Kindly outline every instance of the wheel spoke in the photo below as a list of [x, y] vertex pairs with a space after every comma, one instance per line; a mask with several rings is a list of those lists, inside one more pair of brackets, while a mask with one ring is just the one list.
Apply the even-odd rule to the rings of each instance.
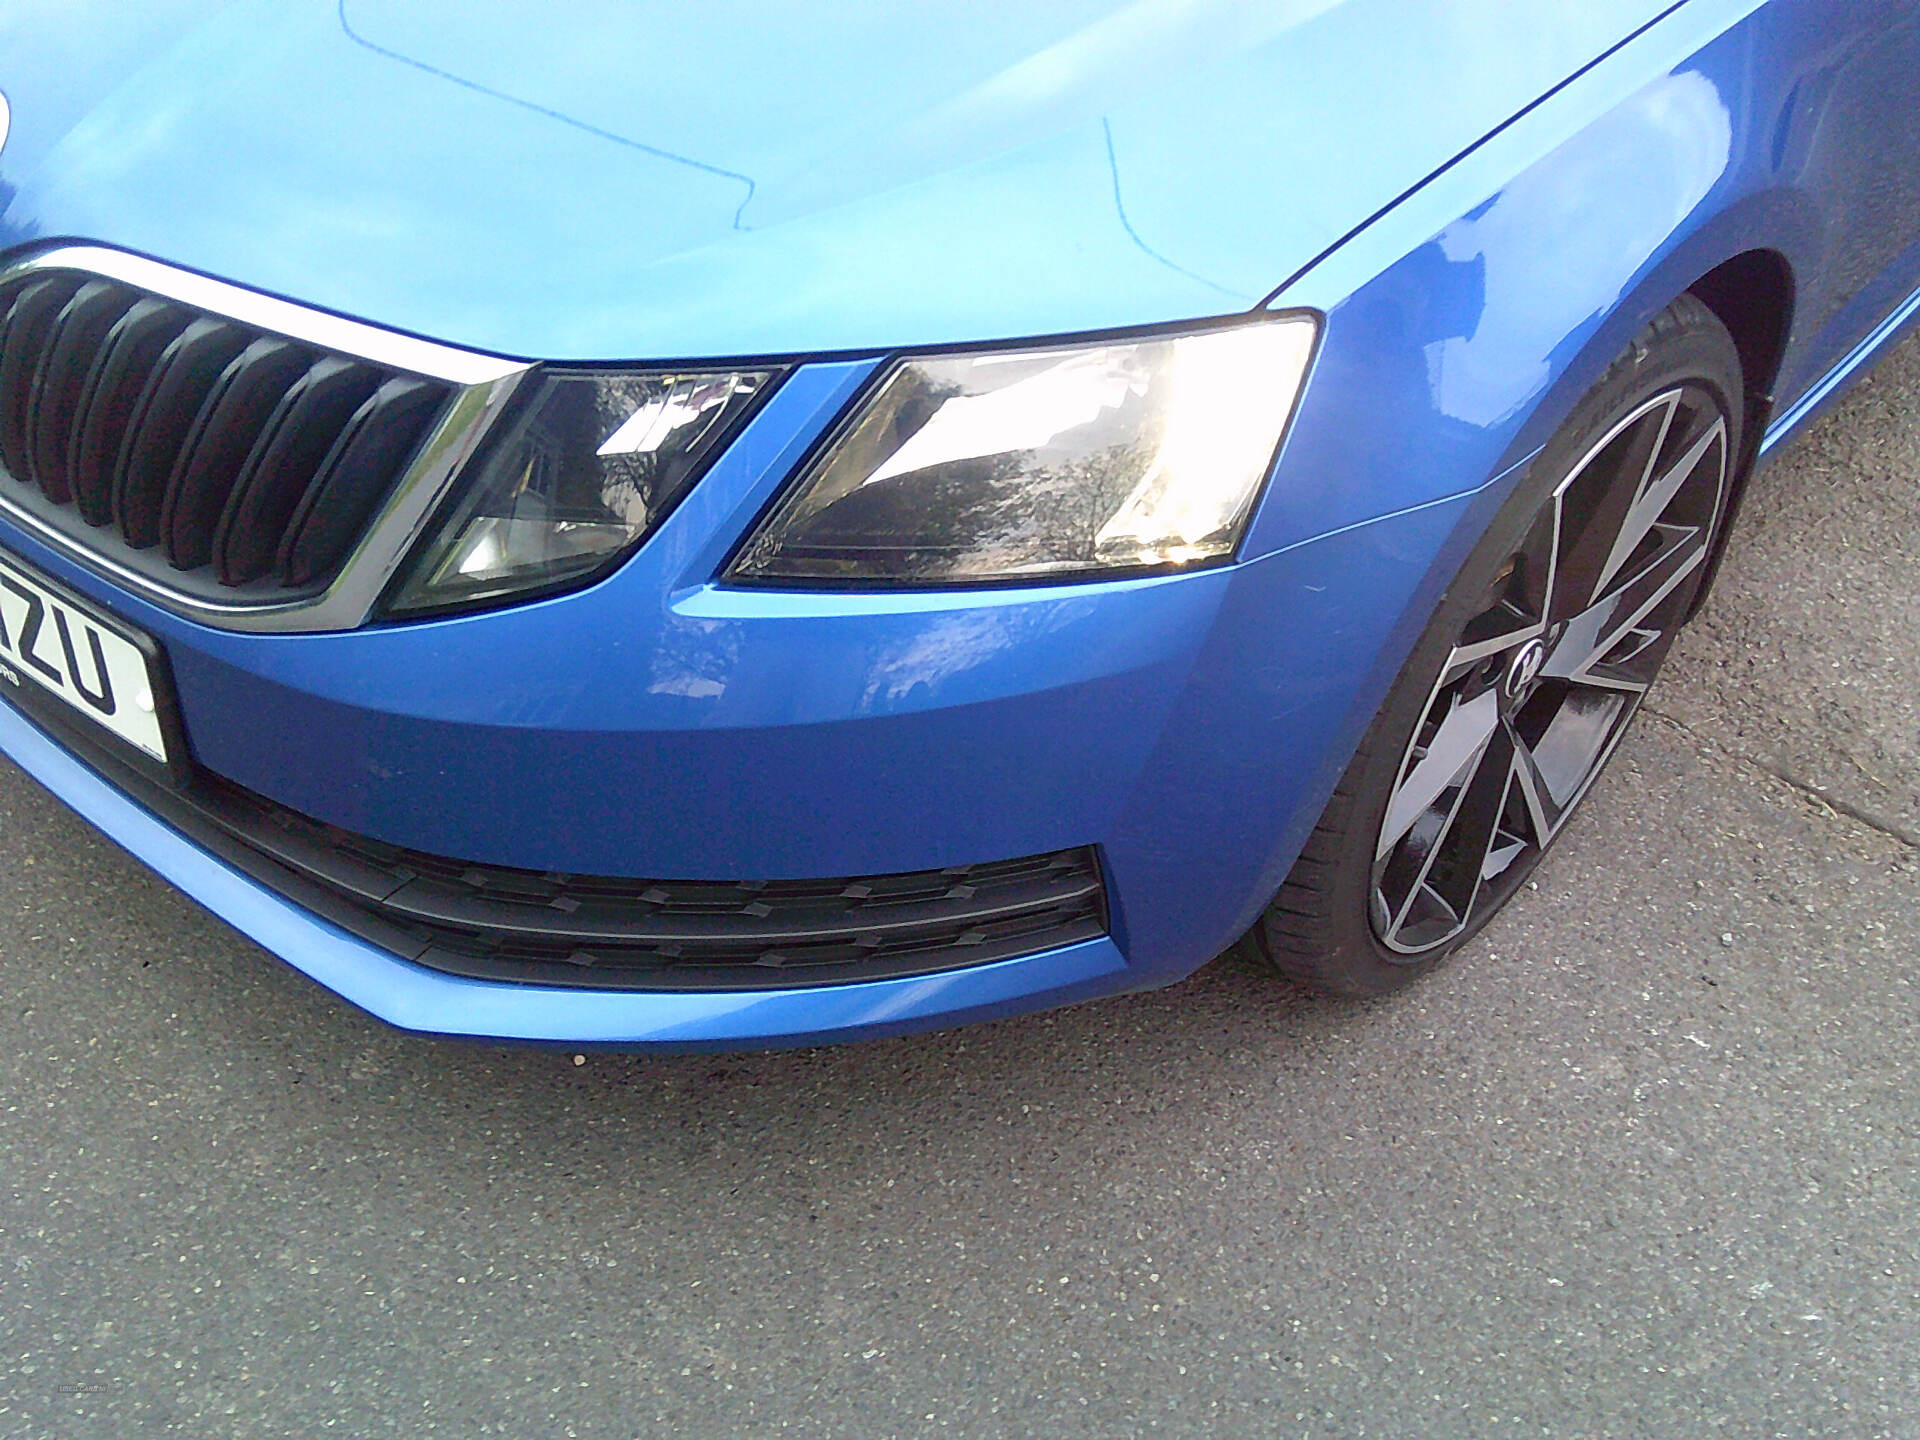
[[1639, 679], [1623, 667], [1602, 663], [1596, 660], [1585, 665], [1566, 678], [1572, 683], [1601, 689], [1618, 691], [1632, 695], [1644, 694], [1650, 687], [1650, 681]]
[[[1410, 879], [1405, 879], [1405, 895], [1392, 915], [1390, 930], [1395, 935], [1408, 926], [1418, 908], [1437, 909], [1449, 920], [1456, 923], [1467, 913], [1466, 908], [1432, 883], [1444, 857], [1453, 856], [1456, 825], [1481, 776], [1490, 768], [1488, 751], [1499, 736], [1498, 727], [1455, 780], [1445, 814], [1435, 821], [1431, 811], [1422, 811], [1413, 843], [1387, 867], [1389, 871], [1399, 870], [1403, 875], [1410, 861], [1415, 869]], [[1497, 763], [1503, 774], [1511, 765], [1504, 758]], [[1416, 918], [1423, 923], [1432, 917], [1423, 915]]]
[[1675, 499], [1684, 483], [1705, 460], [1716, 445], [1724, 446], [1726, 431], [1725, 421], [1714, 414], [1711, 421], [1662, 475], [1648, 483], [1629, 511], [1600, 575], [1596, 588], [1602, 591], [1629, 560]]
[[1559, 558], [1563, 538], [1564, 494], [1556, 491], [1530, 531], [1524, 552], [1530, 572], [1538, 577], [1533, 613], [1539, 616], [1543, 626], [1552, 620], [1561, 581]]
[[1565, 808], [1554, 799], [1550, 786], [1529, 747], [1516, 740], [1513, 753], [1514, 778], [1534, 832], [1534, 844], [1544, 847], [1557, 831]]
[[1549, 620], [1559, 624], [1591, 606], [1599, 595], [1615, 538], [1620, 534], [1657, 463], [1680, 398], [1679, 390], [1651, 402], [1561, 487], [1563, 533]]
[[1501, 820], [1516, 769], [1518, 740], [1510, 725], [1502, 723], [1488, 740], [1444, 832], [1440, 836], [1422, 883], [1462, 916], [1469, 913], [1487, 869], [1488, 859], [1499, 837]]
[[1543, 632], [1545, 628], [1543, 621], [1515, 618], [1513, 627], [1460, 645], [1451, 652], [1443, 669], [1440, 684], [1442, 689], [1455, 683], [1474, 667], [1489, 658], [1506, 653]]
[[1376, 849], [1376, 861], [1394, 847], [1447, 790], [1476, 762], [1499, 724], [1498, 696], [1489, 689], [1467, 701], [1455, 704], [1437, 729], [1423, 756], [1408, 769], [1390, 802]]
[[1561, 498], [1557, 493], [1536, 519], [1511, 562], [1511, 568], [1498, 600], [1485, 612], [1469, 622], [1442, 672], [1441, 686], [1451, 684], [1476, 663], [1511, 650], [1544, 632], [1552, 602], [1560, 534]]
[[[1707, 548], [1704, 534], [1692, 527], [1662, 527], [1662, 547], [1631, 576], [1570, 621], [1542, 671], [1546, 677], [1582, 681], [1593, 676], [1619, 644], [1705, 560]], [[1651, 676], [1643, 682], [1632, 676], [1604, 676], [1594, 681], [1612, 688], [1644, 690]]]

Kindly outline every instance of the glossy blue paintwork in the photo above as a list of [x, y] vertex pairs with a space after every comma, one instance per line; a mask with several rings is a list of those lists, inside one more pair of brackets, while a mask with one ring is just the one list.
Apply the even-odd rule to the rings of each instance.
[[[687, 1046], [792, 1043], [952, 1023], [1178, 978], [1234, 938], [1276, 889], [1439, 592], [1526, 461], [1626, 340], [1675, 295], [1734, 254], [1770, 249], [1792, 267], [1796, 301], [1770, 449], [1897, 333], [1920, 276], [1920, 15], [1905, 0], [1690, 0], [1539, 8], [1520, 0], [1142, 4], [810, 8], [804, 34], [752, 7], [605, 8], [465, 7], [424, 20], [406, 6], [258, 4], [0, 16], [0, 79], [17, 121], [0, 161], [8, 238], [63, 235], [126, 246], [380, 322], [512, 354], [602, 358], [781, 352], [809, 357], [634, 560], [586, 591], [486, 614], [328, 636], [247, 636], [207, 630], [140, 601], [1, 524], [0, 541], [164, 641], [199, 762], [308, 813], [394, 842], [495, 863], [609, 873], [773, 877], [893, 871], [1098, 843], [1115, 900], [1115, 941], [918, 981], [742, 996], [600, 996], [452, 980], [381, 955], [285, 905], [172, 835], [2, 708], [0, 747], [188, 891], [323, 983], [399, 1025], [455, 1033]], [[1236, 565], [1149, 580], [911, 595], [741, 591], [714, 582], [731, 547], [890, 347], [1170, 322], [1265, 304], [1319, 311], [1325, 332], [1293, 426]]]
[[[1011, 6], [956, 0], [893, 7], [859, 0], [807, 5], [804, 21], [756, 2], [637, 6], [621, 0], [550, 4], [399, 5], [387, 0], [259, 0], [158, 11], [90, 2], [13, 8], [0, 44], [21, 133], [0, 162], [0, 179], [19, 188], [10, 223], [102, 238], [272, 291], [478, 348], [542, 357], [655, 357], [848, 349], [1101, 328], [1247, 309], [1300, 264], [1671, 2], [1588, 0], [1542, 27], [1533, 0], [1409, 6], [1405, 0], [1097, 0]], [[76, 50], [106, 52], [76, 75], [65, 62]], [[35, 122], [42, 105], [70, 121], [60, 130]]]

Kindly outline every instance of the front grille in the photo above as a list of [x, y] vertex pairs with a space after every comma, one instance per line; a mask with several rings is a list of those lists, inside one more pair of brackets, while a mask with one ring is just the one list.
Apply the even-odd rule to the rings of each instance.
[[86, 271], [36, 268], [0, 287], [0, 453], [6, 498], [89, 549], [152, 579], [193, 594], [266, 603], [319, 592], [332, 580], [454, 390], [446, 383], [382, 366]]

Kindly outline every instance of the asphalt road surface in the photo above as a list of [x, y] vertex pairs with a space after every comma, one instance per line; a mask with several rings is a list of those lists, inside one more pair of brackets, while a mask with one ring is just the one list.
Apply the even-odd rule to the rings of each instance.
[[1920, 344], [1910, 343], [1758, 482], [1713, 603], [1679, 648], [1645, 718], [1535, 884], [1455, 967], [1397, 1000], [1365, 1006], [1310, 1000], [1231, 954], [1175, 989], [946, 1035], [753, 1058], [649, 1060], [467, 1046], [399, 1035], [338, 1003], [168, 889], [0, 761], [0, 1436], [615, 1436], [691, 1435], [1920, 1436], [1920, 966]]

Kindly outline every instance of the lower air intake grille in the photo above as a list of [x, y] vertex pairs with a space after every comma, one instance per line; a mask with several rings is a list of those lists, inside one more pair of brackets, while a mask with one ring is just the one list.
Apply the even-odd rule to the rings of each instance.
[[325, 589], [452, 392], [448, 384], [385, 368], [86, 272], [42, 268], [0, 287], [0, 493], [83, 545], [173, 587], [214, 596], [268, 602]]
[[716, 882], [605, 878], [482, 866], [395, 847], [311, 819], [201, 769], [176, 787], [135, 766], [69, 708], [32, 685], [12, 698], [118, 787], [189, 838], [270, 889], [380, 949], [441, 971], [487, 979], [601, 989], [707, 990], [795, 988], [912, 976], [984, 965], [1108, 935], [1108, 901], [1097, 856], [1089, 846], [1024, 858], [934, 870], [837, 879]]
[[434, 968], [477, 977], [603, 988], [676, 989], [781, 988], [900, 977], [987, 963], [1106, 935], [1106, 906], [1099, 864], [1090, 848], [939, 870], [834, 879], [715, 882], [601, 878], [472, 865], [386, 845], [311, 820], [204, 774], [195, 787], [204, 814], [250, 850], [328, 893], [323, 913], [374, 942]]
[[299, 876], [325, 895], [315, 909], [376, 944], [437, 970], [548, 985], [587, 985], [604, 989], [768, 989], [898, 977], [986, 964], [1106, 935], [1106, 895], [1091, 848], [890, 876], [754, 881], [695, 881], [574, 876], [480, 866], [401, 849], [322, 824], [211, 776], [201, 776], [194, 798], [203, 815], [276, 869]]

